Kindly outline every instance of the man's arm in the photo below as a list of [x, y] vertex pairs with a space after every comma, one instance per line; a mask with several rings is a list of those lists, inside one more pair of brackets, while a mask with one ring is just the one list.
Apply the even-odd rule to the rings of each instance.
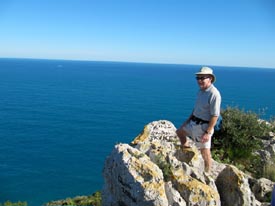
[[211, 118], [209, 122], [207, 130], [205, 131], [208, 135], [209, 134], [214, 130], [214, 127], [217, 121], [218, 117], [219, 116], [211, 116]]

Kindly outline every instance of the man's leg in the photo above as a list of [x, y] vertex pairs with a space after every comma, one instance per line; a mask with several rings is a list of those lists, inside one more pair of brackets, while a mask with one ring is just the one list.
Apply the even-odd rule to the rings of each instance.
[[185, 147], [189, 147], [189, 145], [187, 143], [187, 132], [182, 128], [184, 127], [180, 127], [180, 128], [176, 130], [176, 133], [180, 140], [182, 146]]
[[211, 152], [209, 148], [204, 148], [200, 149], [202, 156], [204, 160], [205, 168], [205, 172], [210, 172], [212, 164]]

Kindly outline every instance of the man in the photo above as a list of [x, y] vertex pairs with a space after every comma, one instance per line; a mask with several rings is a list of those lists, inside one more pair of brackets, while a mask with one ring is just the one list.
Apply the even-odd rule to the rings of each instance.
[[195, 73], [197, 82], [200, 89], [197, 95], [196, 103], [192, 113], [189, 117], [176, 132], [181, 142], [182, 147], [186, 148], [190, 147], [187, 142], [187, 136], [191, 137], [194, 141], [201, 152], [205, 165], [205, 172], [210, 172], [211, 166], [211, 160], [212, 162], [210, 147], [211, 149], [211, 138], [214, 132], [214, 127], [218, 118], [220, 114], [221, 99], [221, 95], [217, 89], [213, 84], [216, 79], [212, 69], [208, 67], [202, 67], [199, 72]]

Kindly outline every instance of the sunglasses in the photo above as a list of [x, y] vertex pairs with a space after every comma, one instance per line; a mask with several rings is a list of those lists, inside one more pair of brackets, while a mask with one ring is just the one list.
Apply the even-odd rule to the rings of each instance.
[[208, 76], [204, 76], [200, 77], [196, 77], [196, 80], [202, 80], [202, 81], [210, 77]]

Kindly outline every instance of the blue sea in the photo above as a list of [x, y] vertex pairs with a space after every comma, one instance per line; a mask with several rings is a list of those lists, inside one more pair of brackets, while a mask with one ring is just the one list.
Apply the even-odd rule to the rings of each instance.
[[[146, 124], [152, 121], [163, 119], [171, 121], [177, 127], [185, 120], [192, 110], [198, 88], [195, 78], [194, 73], [200, 69], [200, 65], [183, 65], [107, 62], [21, 59], [0, 59], [0, 203], [7, 201], [27, 201], [29, 206], [36, 206], [52, 200], [62, 199], [79, 195], [88, 195], [102, 189], [103, 184], [102, 171], [105, 159], [110, 153], [114, 145], [119, 142], [128, 143], [138, 135]], [[275, 115], [275, 69], [255, 68], [246, 68], [213, 66], [217, 80], [215, 84], [222, 94], [222, 108], [229, 106], [251, 111], [258, 113], [263, 118], [268, 120]]]

